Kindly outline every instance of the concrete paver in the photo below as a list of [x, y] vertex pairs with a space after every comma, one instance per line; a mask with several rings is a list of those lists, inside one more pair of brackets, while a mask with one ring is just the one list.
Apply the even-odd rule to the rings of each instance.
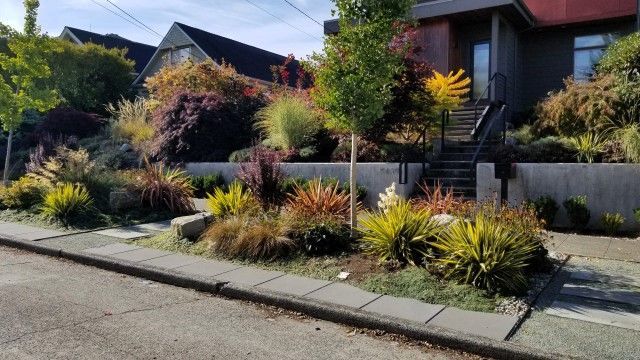
[[183, 266], [190, 265], [202, 261], [203, 259], [199, 257], [185, 255], [179, 254], [169, 254], [171, 255], [164, 256], [143, 261], [140, 263], [143, 264], [162, 268], [171, 269], [177, 268]]
[[133, 230], [124, 228], [112, 228], [114, 229], [109, 229], [93, 232], [95, 234], [113, 237], [126, 240], [134, 239], [138, 238], [147, 237], [151, 235], [151, 233], [138, 231]]
[[350, 307], [361, 308], [370, 303], [381, 296], [377, 294], [368, 292], [347, 284], [339, 283], [334, 283], [306, 295], [305, 297]]
[[332, 283], [328, 281], [313, 279], [291, 275], [285, 275], [258, 285], [258, 288], [261, 288], [294, 295], [302, 296], [312, 292]]
[[640, 331], [640, 314], [619, 308], [608, 307], [603, 303], [590, 302], [585, 300], [573, 300], [570, 302], [557, 300], [545, 312], [550, 315], [596, 323], [624, 328], [633, 330]]
[[238, 283], [245, 285], [253, 286], [261, 284], [284, 275], [285, 273], [276, 271], [272, 271], [249, 267], [240, 267], [240, 268], [215, 276], [216, 279], [222, 281]]
[[103, 255], [105, 256], [140, 249], [143, 249], [139, 246], [121, 243], [115, 243], [95, 248], [84, 249], [84, 252], [90, 253], [98, 255]]
[[497, 314], [466, 311], [451, 307], [448, 307], [443, 310], [426, 324], [452, 329], [471, 334], [499, 340], [505, 340], [519, 320], [517, 317]]
[[640, 292], [632, 290], [613, 288], [608, 288], [604, 289], [586, 285], [566, 284], [559, 293], [563, 295], [577, 296], [592, 299], [640, 306]]
[[164, 256], [170, 255], [172, 253], [168, 252], [154, 249], [144, 248], [140, 249], [118, 253], [109, 256], [123, 260], [135, 262], [139, 262]]
[[239, 268], [242, 266], [231, 263], [217, 261], [211, 260], [206, 260], [199, 262], [188, 265], [183, 266], [173, 269], [186, 274], [191, 274], [201, 276], [214, 276], [234, 270]]
[[442, 305], [436, 305], [424, 303], [420, 301], [412, 299], [400, 298], [384, 295], [365, 306], [361, 309], [368, 311], [391, 316], [403, 319], [425, 323], [430, 320], [446, 307]]

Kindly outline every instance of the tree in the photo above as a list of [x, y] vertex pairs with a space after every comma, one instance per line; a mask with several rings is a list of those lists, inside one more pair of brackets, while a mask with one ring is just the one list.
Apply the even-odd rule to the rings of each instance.
[[3, 129], [9, 132], [7, 144], [3, 181], [7, 184], [13, 134], [22, 121], [22, 116], [25, 110], [34, 109], [41, 111], [46, 111], [54, 107], [59, 101], [56, 91], [40, 85], [42, 81], [46, 79], [52, 74], [47, 63], [48, 55], [52, 53], [55, 49], [54, 43], [45, 35], [40, 34], [40, 29], [37, 24], [37, 10], [39, 6], [39, 0], [24, 0], [25, 14], [24, 29], [22, 33], [14, 30], [7, 26], [0, 24], [0, 36], [8, 38], [8, 44], [9, 54], [0, 53], [0, 71], [2, 75], [0, 79], [0, 119]]
[[64, 105], [82, 111], [106, 114], [106, 104], [115, 103], [124, 96], [128, 95], [130, 86], [133, 81], [134, 62], [125, 58], [126, 49], [107, 49], [101, 45], [89, 43], [79, 46], [68, 41], [55, 39], [56, 45], [59, 50], [49, 55], [48, 63], [51, 70], [51, 76], [46, 82], [49, 87], [57, 90]]
[[392, 100], [392, 89], [395, 83], [395, 77], [403, 71], [402, 61], [407, 48], [406, 42], [401, 38], [409, 11], [416, 1], [410, 0], [334, 0], [339, 18], [339, 34], [325, 38], [324, 50], [322, 54], [315, 54], [311, 57], [313, 74], [315, 79], [315, 87], [312, 91], [312, 98], [329, 114], [333, 125], [351, 132], [352, 142], [350, 170], [351, 216], [352, 231], [357, 226], [356, 189], [357, 142], [359, 137], [371, 127], [375, 121], [384, 115], [384, 109]]

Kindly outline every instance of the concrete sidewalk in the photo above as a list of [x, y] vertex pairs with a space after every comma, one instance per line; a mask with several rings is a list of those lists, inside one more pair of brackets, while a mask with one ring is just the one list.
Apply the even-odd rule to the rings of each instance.
[[570, 255], [574, 255], [588, 257], [595, 257], [616, 260], [640, 262], [640, 239], [632, 239], [583, 235], [567, 233], [549, 232], [551, 239], [547, 246], [550, 250]]

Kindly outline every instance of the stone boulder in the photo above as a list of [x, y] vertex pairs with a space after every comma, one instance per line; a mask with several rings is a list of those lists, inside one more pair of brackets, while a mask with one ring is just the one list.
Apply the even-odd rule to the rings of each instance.
[[109, 197], [109, 203], [110, 209], [114, 212], [118, 212], [124, 210], [135, 208], [140, 206], [141, 202], [141, 198], [139, 193], [133, 191], [125, 190], [116, 190], [110, 192]]
[[186, 216], [175, 218], [171, 221], [171, 230], [174, 235], [179, 238], [189, 238], [194, 239], [201, 235], [209, 224], [213, 222], [214, 218], [212, 214], [208, 213], [199, 213], [194, 215]]
[[449, 225], [453, 223], [457, 220], [454, 216], [447, 214], [439, 214], [431, 217], [432, 222], [433, 221], [440, 226], [444, 227], [448, 227]]

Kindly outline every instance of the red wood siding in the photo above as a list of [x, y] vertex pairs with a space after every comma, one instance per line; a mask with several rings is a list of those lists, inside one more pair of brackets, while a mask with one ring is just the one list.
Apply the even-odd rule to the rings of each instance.
[[523, 0], [535, 17], [537, 26], [548, 26], [601, 20], [636, 15], [637, 0]]
[[423, 51], [418, 56], [419, 60], [429, 63], [438, 71], [444, 73], [449, 71], [450, 26], [449, 20], [445, 18], [424, 22], [417, 28], [416, 41], [418, 45], [422, 47]]

